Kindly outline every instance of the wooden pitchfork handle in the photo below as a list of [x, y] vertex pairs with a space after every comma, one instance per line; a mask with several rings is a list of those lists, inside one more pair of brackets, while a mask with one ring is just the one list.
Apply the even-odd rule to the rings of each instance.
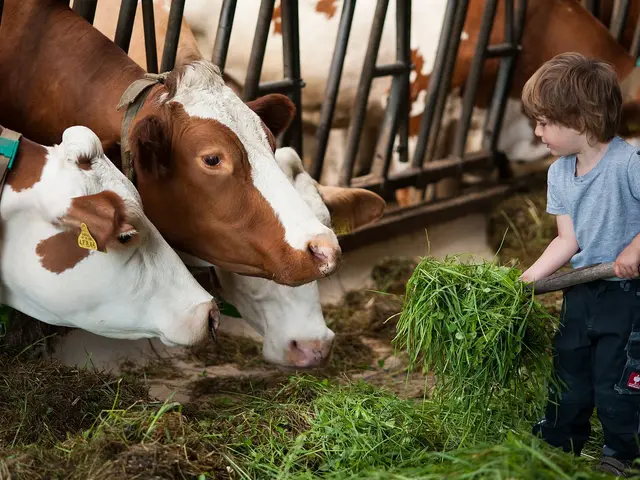
[[527, 285], [529, 288], [533, 288], [535, 294], [541, 294], [561, 290], [568, 287], [597, 280], [614, 277], [614, 262], [596, 264], [578, 268], [570, 271], [557, 273], [543, 279], [535, 281], [531, 284]]

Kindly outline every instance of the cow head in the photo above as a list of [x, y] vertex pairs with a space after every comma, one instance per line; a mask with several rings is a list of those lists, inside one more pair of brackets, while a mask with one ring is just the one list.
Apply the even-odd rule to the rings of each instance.
[[44, 147], [22, 138], [15, 168], [11, 170], [0, 204], [3, 229], [2, 250], [0, 259], [3, 290], [2, 302], [46, 323], [81, 328], [103, 336], [128, 339], [158, 337], [167, 345], [191, 345], [207, 339], [210, 329], [217, 327], [219, 312], [211, 297], [194, 279], [179, 258], [143, 213], [140, 198], [134, 187], [103, 153], [98, 137], [88, 128], [78, 126], [65, 129], [60, 145]]
[[131, 131], [129, 141], [140, 193], [144, 200], [145, 212], [172, 246], [194, 257], [237, 273], [265, 277], [286, 285], [298, 285], [333, 273], [339, 267], [341, 252], [335, 233], [318, 221], [275, 162], [275, 136], [286, 129], [294, 113], [293, 104], [284, 96], [275, 93], [246, 104], [224, 83], [218, 69], [211, 62], [197, 61], [173, 71], [166, 80], [166, 87], [156, 90]]
[[[222, 287], [224, 298], [234, 304], [244, 319], [259, 333], [264, 336], [263, 355], [266, 361], [284, 366], [303, 367], [315, 367], [323, 365], [329, 360], [335, 334], [326, 326], [321, 307], [317, 282], [295, 287], [284, 286], [264, 279], [239, 275], [215, 268]], [[276, 151], [276, 159], [291, 183], [308, 204], [317, 218], [327, 226], [334, 224], [346, 225], [355, 228], [377, 220], [384, 212], [385, 201], [372, 192], [363, 189], [320, 186], [304, 171], [301, 160], [292, 148], [281, 148]]]

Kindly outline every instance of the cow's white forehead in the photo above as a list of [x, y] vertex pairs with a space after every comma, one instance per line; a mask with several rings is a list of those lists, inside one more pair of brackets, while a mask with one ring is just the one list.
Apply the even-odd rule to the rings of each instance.
[[214, 119], [233, 131], [248, 150], [257, 149], [263, 154], [263, 150], [270, 151], [268, 140], [260, 119], [236, 94], [233, 90], [225, 84], [218, 67], [209, 62], [197, 61], [186, 66], [183, 74], [178, 81], [175, 95], [168, 101], [179, 103], [183, 106], [187, 114], [191, 116], [206, 119]]

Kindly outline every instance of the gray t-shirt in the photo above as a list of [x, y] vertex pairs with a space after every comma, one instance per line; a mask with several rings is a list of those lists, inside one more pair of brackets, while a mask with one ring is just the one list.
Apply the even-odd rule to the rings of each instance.
[[547, 212], [554, 215], [567, 214], [571, 217], [580, 250], [571, 259], [572, 267], [577, 268], [596, 263], [614, 261], [621, 252], [640, 232], [640, 151], [619, 137], [615, 137], [610, 144], [605, 155], [592, 170], [582, 176], [576, 176], [576, 155], [561, 157], [551, 165], [548, 171]]

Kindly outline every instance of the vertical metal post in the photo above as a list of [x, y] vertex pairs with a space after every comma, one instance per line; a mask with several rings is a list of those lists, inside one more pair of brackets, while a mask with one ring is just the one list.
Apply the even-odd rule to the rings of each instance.
[[377, 55], [380, 43], [389, 0], [378, 0], [376, 8], [363, 68], [356, 96], [356, 103], [352, 111], [347, 143], [347, 149], [339, 180], [340, 186], [348, 186], [351, 180], [359, 144], [361, 131], [363, 126], [372, 80], [375, 72]]
[[[511, 86], [520, 48], [518, 48], [512, 55], [502, 60], [495, 87], [490, 108], [487, 115], [484, 130], [484, 141], [487, 148], [492, 155], [496, 158], [496, 152], [503, 121], [508, 96]], [[507, 41], [519, 47], [521, 42], [523, 33], [527, 7], [527, 0], [519, 0], [519, 4], [515, 21], [515, 25], [512, 24], [512, 29], [515, 33], [513, 37]], [[513, 15], [505, 15], [505, 21], [511, 20], [513, 24]], [[509, 4], [513, 13], [513, 0], [508, 0], [505, 6]]]
[[160, 69], [161, 73], [172, 70], [175, 64], [176, 57], [180, 32], [184, 9], [185, 0], [172, 0], [169, 16], [167, 30]]
[[583, 6], [597, 18], [599, 18], [600, 14], [599, 4], [599, 0], [583, 0]]
[[95, 17], [96, 10], [97, 6], [97, 0], [74, 0], [73, 5], [73, 10], [88, 21], [89, 23], [93, 24]]
[[497, 0], [487, 0], [486, 3], [476, 47], [465, 86], [465, 92], [463, 100], [463, 106], [459, 125], [456, 134], [452, 153], [455, 158], [462, 159], [464, 154], [468, 132], [471, 120], [478, 86], [483, 69], [486, 56], [487, 48], [497, 8]]
[[142, 0], [142, 8], [145, 46], [147, 66], [147, 71], [151, 73], [158, 73], [157, 46], [155, 32], [155, 25], [153, 5], [153, 0]]
[[[461, 35], [467, 11], [468, 0], [448, 0], [437, 50], [434, 67], [431, 73], [420, 128], [418, 139], [412, 162], [412, 167], [422, 167], [433, 126], [435, 125], [435, 137], [437, 137], [442, 114], [435, 116], [438, 100], [442, 95], [446, 99], [454, 67]], [[434, 116], [437, 120], [434, 124]]]
[[262, 0], [258, 17], [249, 63], [247, 69], [247, 74], [245, 82], [243, 96], [245, 101], [252, 100], [256, 98], [259, 92], [259, 86], [264, 56], [273, 14], [275, 0]]
[[610, 31], [615, 40], [620, 43], [628, 15], [629, 7], [629, 0], [618, 0], [619, 3], [617, 3], [618, 8], [614, 8], [614, 10], [611, 21]]
[[229, 47], [232, 28], [237, 2], [237, 0], [224, 0], [221, 9], [215, 41], [213, 49], [212, 62], [217, 65], [222, 73], [224, 72]]
[[293, 86], [290, 97], [296, 107], [296, 114], [291, 124], [283, 136], [283, 144], [288, 145], [295, 149], [301, 157], [303, 155], [302, 146], [302, 116], [301, 93], [302, 82], [300, 68], [299, 16], [298, 11], [298, 4], [297, 0], [281, 0], [282, 27], [283, 55], [283, 70], [285, 79], [292, 79]]
[[[409, 143], [409, 117], [411, 108], [410, 95], [410, 73], [412, 68], [411, 55], [411, 27], [412, 11], [411, 0], [397, 0], [396, 30], [397, 36], [397, 58], [398, 62], [403, 63], [407, 68], [402, 77], [394, 77], [403, 83], [401, 111], [398, 127], [398, 133], [399, 139], [398, 150], [400, 163], [408, 163]], [[389, 164], [385, 168], [384, 178], [387, 178]]]
[[114, 39], [114, 43], [126, 53], [128, 53], [137, 7], [137, 0], [122, 0]]
[[630, 49], [630, 54], [635, 57], [638, 57], [640, 54], [640, 18], [639, 16], [634, 33], [633, 40]]
[[320, 114], [320, 119], [318, 128], [316, 132], [317, 148], [311, 169], [311, 175], [316, 181], [320, 179], [330, 131], [333, 118], [346, 54], [346, 50], [348, 45], [355, 7], [355, 0], [345, 0], [342, 11], [339, 26], [336, 43], [330, 67], [329, 77]]
[[396, 136], [399, 132], [399, 152], [402, 160], [407, 161], [408, 149], [408, 120], [410, 104], [410, 86], [409, 77], [411, 69], [410, 38], [411, 14], [411, 0], [396, 0], [396, 62], [405, 66], [404, 70], [393, 77], [391, 90], [379, 139], [376, 147], [375, 156], [383, 159], [383, 165], [381, 173], [382, 179], [382, 195], [385, 196], [388, 192], [388, 174], [391, 162]]

